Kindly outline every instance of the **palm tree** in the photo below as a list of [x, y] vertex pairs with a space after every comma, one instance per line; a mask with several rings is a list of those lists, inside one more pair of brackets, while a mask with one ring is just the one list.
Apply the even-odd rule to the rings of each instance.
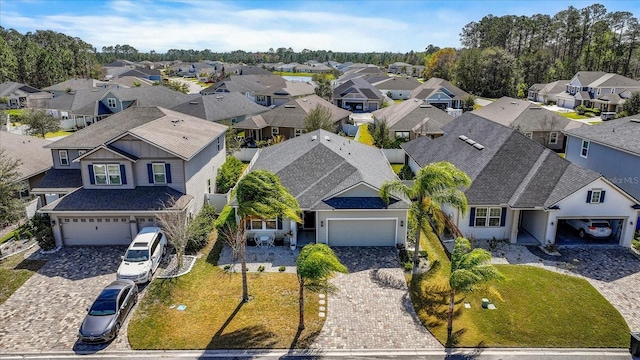
[[458, 237], [455, 242], [454, 249], [451, 255], [451, 272], [449, 282], [450, 286], [448, 319], [447, 332], [447, 345], [449, 348], [452, 344], [452, 337], [454, 306], [455, 302], [455, 293], [462, 291], [471, 291], [490, 280], [500, 280], [505, 278], [491, 263], [491, 254], [486, 250], [478, 248], [471, 250], [470, 242], [466, 238]]
[[[278, 217], [291, 219], [297, 222], [301, 222], [300, 214], [301, 210], [297, 201], [281, 183], [279, 178], [274, 174], [268, 171], [262, 170], [257, 170], [249, 173], [239, 181], [236, 194], [238, 205], [237, 214], [240, 218], [242, 228], [245, 229], [248, 221], [252, 219], [259, 219], [264, 220]], [[249, 300], [246, 272], [246, 240], [241, 247], [242, 276], [243, 284], [243, 294], [242, 299], [244, 303]]]
[[452, 225], [445, 214], [441, 211], [441, 206], [447, 205], [459, 210], [463, 215], [467, 209], [467, 200], [461, 189], [470, 186], [471, 180], [465, 173], [448, 162], [439, 162], [430, 164], [420, 170], [417, 175], [412, 187], [407, 186], [399, 180], [385, 182], [380, 190], [380, 195], [385, 203], [389, 203], [390, 194], [394, 193], [409, 199], [411, 203], [409, 213], [415, 226], [414, 232], [415, 246], [413, 257], [414, 273], [417, 271], [418, 257], [421, 233], [433, 231], [438, 237], [445, 224]]
[[331, 248], [325, 244], [308, 244], [302, 248], [297, 260], [297, 274], [300, 287], [299, 290], [299, 330], [304, 330], [304, 289], [314, 292], [318, 292], [325, 291], [329, 292], [336, 289], [327, 281], [337, 272], [346, 273], [347, 269], [339, 260]]

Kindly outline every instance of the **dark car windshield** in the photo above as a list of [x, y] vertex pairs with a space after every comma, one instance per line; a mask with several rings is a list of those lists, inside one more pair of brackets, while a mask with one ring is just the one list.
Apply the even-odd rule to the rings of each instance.
[[603, 222], [595, 222], [591, 225], [597, 228], [608, 228], [610, 226], [609, 223]]
[[116, 313], [116, 303], [115, 299], [104, 299], [106, 300], [97, 299], [92, 306], [89, 311], [89, 315], [98, 316], [112, 315]]
[[149, 254], [148, 250], [144, 249], [131, 249], [126, 252], [126, 254], [124, 259], [125, 261], [134, 262], [140, 262], [149, 260]]

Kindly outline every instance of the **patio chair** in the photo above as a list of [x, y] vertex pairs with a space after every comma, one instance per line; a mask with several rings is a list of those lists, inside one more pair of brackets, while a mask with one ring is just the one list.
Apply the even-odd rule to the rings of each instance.
[[255, 234], [254, 237], [254, 241], [256, 245], [256, 247], [262, 247], [262, 243], [260, 239], [260, 235], [259, 234]]
[[275, 237], [271, 236], [269, 236], [267, 242], [267, 247], [275, 247]]

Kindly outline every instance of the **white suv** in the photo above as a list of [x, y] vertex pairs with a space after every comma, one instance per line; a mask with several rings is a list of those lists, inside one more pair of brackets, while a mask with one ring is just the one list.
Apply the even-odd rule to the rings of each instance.
[[131, 280], [138, 284], [149, 282], [160, 263], [162, 257], [166, 252], [167, 239], [163, 231], [157, 227], [144, 227], [137, 235], [130, 245], [122, 259], [123, 260], [117, 271], [117, 280], [126, 279]]
[[579, 238], [584, 238], [587, 234], [595, 238], [603, 238], [608, 237], [612, 234], [612, 229], [610, 223], [606, 220], [575, 219], [569, 219], [565, 222], [578, 231]]

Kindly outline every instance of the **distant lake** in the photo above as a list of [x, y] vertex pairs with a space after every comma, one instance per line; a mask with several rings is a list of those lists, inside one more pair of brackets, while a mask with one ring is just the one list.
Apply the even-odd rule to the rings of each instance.
[[310, 82], [312, 79], [312, 77], [310, 76], [282, 76], [285, 80], [292, 81]]

